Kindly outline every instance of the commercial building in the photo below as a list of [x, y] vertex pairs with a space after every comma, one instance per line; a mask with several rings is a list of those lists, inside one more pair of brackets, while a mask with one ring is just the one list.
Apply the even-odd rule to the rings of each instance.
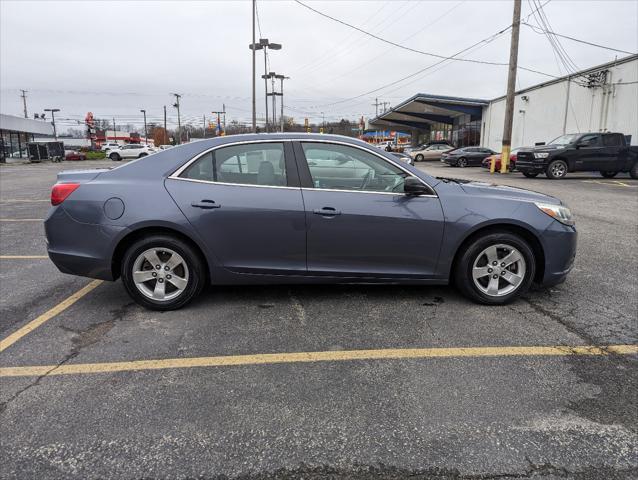
[[[613, 131], [630, 135], [632, 144], [638, 144], [638, 55], [633, 55], [518, 91], [515, 96], [512, 147], [527, 146], [548, 141], [564, 133], [574, 133], [592, 131]], [[398, 129], [412, 133], [413, 143], [420, 143], [431, 140], [448, 140], [458, 146], [480, 145], [494, 149], [500, 149], [504, 122], [505, 96], [490, 100], [422, 94], [417, 94], [368, 122], [371, 128]]]
[[34, 135], [53, 135], [53, 128], [51, 123], [41, 120], [35, 120], [4, 114], [0, 114], [0, 162], [4, 163], [13, 159], [28, 158], [27, 147], [27, 143], [34, 141]]

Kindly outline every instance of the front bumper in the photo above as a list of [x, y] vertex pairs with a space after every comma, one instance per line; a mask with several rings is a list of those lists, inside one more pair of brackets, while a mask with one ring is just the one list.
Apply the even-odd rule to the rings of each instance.
[[125, 234], [127, 228], [108, 225], [100, 225], [78, 222], [65, 212], [62, 205], [51, 209], [44, 223], [47, 245], [47, 250], [49, 257], [59, 270], [64, 273], [106, 280], [113, 280], [112, 257], [117, 240]]
[[542, 236], [543, 247], [545, 259], [543, 276], [540, 282], [541, 286], [551, 286], [563, 282], [573, 267], [577, 249], [577, 242], [578, 234], [575, 228], [554, 221], [545, 231]]
[[519, 157], [516, 162], [516, 170], [522, 172], [539, 173], [543, 173], [546, 169], [545, 160], [543, 159], [537, 162], [532, 160], [527, 159], [523, 160]]

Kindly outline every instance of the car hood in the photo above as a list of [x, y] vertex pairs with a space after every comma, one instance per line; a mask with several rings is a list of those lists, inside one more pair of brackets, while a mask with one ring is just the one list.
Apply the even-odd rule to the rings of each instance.
[[554, 197], [542, 193], [520, 188], [481, 182], [468, 181], [465, 183], [459, 183], [461, 189], [469, 195], [485, 197], [487, 196], [492, 197], [507, 199], [549, 203], [554, 204], [561, 204], [560, 200]]

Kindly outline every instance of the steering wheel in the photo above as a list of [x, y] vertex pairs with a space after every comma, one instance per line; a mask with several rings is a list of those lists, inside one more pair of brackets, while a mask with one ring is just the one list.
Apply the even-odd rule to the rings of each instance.
[[367, 186], [368, 186], [373, 174], [373, 169], [369, 169], [368, 171], [363, 178], [361, 188], [360, 186], [360, 190], [365, 190]]

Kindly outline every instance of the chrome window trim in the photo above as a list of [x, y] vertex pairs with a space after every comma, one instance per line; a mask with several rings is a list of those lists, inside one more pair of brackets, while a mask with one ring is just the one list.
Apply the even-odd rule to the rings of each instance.
[[409, 176], [417, 179], [430, 190], [432, 194], [417, 195], [420, 197], [431, 197], [438, 198], [438, 196], [433, 188], [422, 179], [403, 167], [398, 163], [370, 149], [365, 148], [361, 146], [335, 140], [292, 138], [287, 139], [269, 139], [247, 140], [228, 143], [212, 147], [198, 154], [180, 167], [166, 178], [169, 179], [202, 183], [235, 186], [267, 188], [302, 190], [331, 191], [357, 193], [377, 193], [389, 195], [405, 195], [405, 193], [388, 192], [378, 191], [368, 191], [340, 189], [326, 189], [307, 187], [272, 186], [266, 185], [243, 184], [211, 181], [183, 178], [179, 176], [193, 163], [205, 155], [215, 150], [226, 147], [238, 145], [261, 143], [278, 143], [291, 142], [310, 143], [310, 142], [342, 145], [358, 149], [376, 156], [400, 169]]
[[[375, 194], [389, 195], [400, 196], [406, 196], [407, 194], [403, 192], [372, 191], [355, 190], [339, 189], [329, 189], [309, 187], [302, 187], [302, 191], [322, 191], [331, 192], [352, 193]], [[438, 198], [438, 195], [424, 194], [422, 195], [414, 195], [415, 197]]]
[[279, 189], [298, 190], [302, 189], [299, 187], [281, 186], [269, 185], [247, 184], [243, 184], [223, 182], [210, 181], [171, 176], [167, 179], [176, 180], [189, 182], [219, 185], [246, 187], [269, 188]]

